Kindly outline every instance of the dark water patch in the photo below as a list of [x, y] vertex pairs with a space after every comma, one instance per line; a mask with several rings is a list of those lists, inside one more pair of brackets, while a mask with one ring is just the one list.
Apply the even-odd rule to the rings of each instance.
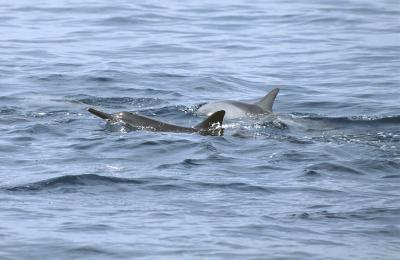
[[[397, 240], [400, 235], [400, 230], [397, 225], [398, 224], [392, 223], [394, 224], [389, 224], [381, 227], [377, 227], [369, 229], [364, 229], [360, 231], [359, 232], [365, 235], [371, 235], [375, 236], [378, 235], [381, 237], [390, 237], [393, 239]], [[395, 248], [398, 248], [398, 245], [396, 244], [397, 247]]]
[[303, 151], [301, 146], [296, 150], [292, 149], [285, 151], [280, 151], [282, 152], [272, 154], [270, 157], [272, 160], [272, 162], [279, 163], [282, 161], [284, 161], [292, 163], [300, 163], [313, 162], [317, 160], [321, 161], [323, 160], [330, 159], [329, 155], [327, 155], [323, 153], [317, 153], [310, 151]]
[[170, 164], [161, 164], [156, 168], [161, 170], [164, 169], [170, 169], [181, 168], [190, 169], [205, 165], [207, 162], [206, 160], [202, 159], [193, 159], [187, 158], [189, 159], [184, 159], [182, 162]]
[[234, 137], [243, 139], [247, 139], [254, 138], [254, 133], [251, 132], [246, 129], [237, 129], [239, 130], [235, 130], [231, 135]]
[[54, 64], [55, 67], [66, 68], [74, 68], [83, 67], [83, 64], [72, 62], [59, 62]]
[[178, 74], [171, 73], [159, 72], [152, 72], [154, 73], [149, 73], [148, 75], [149, 77], [162, 78], [175, 78], [179, 79], [183, 78], [187, 78], [189, 77], [188, 75]]
[[90, 143], [86, 142], [80, 143], [74, 143], [70, 145], [66, 146], [69, 148], [78, 151], [83, 151], [90, 150], [94, 148], [105, 144], [101, 141], [97, 141], [91, 140]]
[[6, 22], [10, 21], [15, 19], [15, 17], [11, 16], [0, 16], [0, 22], [3, 24], [1, 25], [0, 26], [7, 26]]
[[395, 179], [400, 178], [400, 174], [398, 175], [388, 175], [381, 178], [390, 179]]
[[326, 211], [321, 211], [313, 214], [307, 213], [306, 212], [298, 214], [292, 214], [293, 217], [298, 217], [302, 219], [310, 219], [314, 217], [315, 218], [319, 218], [338, 219], [347, 219], [345, 218], [347, 217], [342, 214], [334, 213]]
[[122, 27], [131, 26], [142, 25], [140, 26], [148, 25], [152, 25], [160, 23], [161, 22], [157, 20], [147, 19], [143, 16], [141, 17], [137, 15], [130, 15], [126, 16], [116, 16], [109, 18], [104, 19], [100, 21], [97, 21], [95, 24], [102, 26], [111, 26]]
[[12, 102], [10, 103], [22, 101], [26, 98], [14, 96], [13, 95], [9, 95], [7, 96], [0, 96], [0, 101], [5, 103], [9, 103]]
[[232, 157], [224, 155], [216, 154], [218, 153], [214, 153], [210, 155], [206, 158], [207, 161], [212, 162], [218, 164], [229, 164], [235, 162], [235, 159]]
[[230, 157], [220, 155], [212, 154], [203, 159], [197, 159], [187, 158], [178, 163], [166, 164], [162, 164], [157, 167], [157, 169], [192, 169], [203, 167], [209, 167], [211, 163], [212, 164], [217, 164], [224, 163], [228, 164], [232, 162], [233, 162], [234, 159]]
[[110, 82], [115, 81], [115, 79], [111, 77], [103, 76], [91, 76], [87, 78], [88, 81], [92, 81], [100, 83], [106, 83]]
[[291, 151], [287, 151], [282, 154], [281, 153], [280, 159], [287, 160], [295, 162], [312, 161], [316, 160], [315, 159], [315, 157], [301, 151], [289, 150]]
[[364, 21], [361, 19], [356, 19], [333, 17], [327, 17], [325, 18], [308, 16], [308, 19], [306, 19], [302, 22], [305, 23], [310, 23], [314, 25], [325, 25], [330, 24], [330, 25], [334, 24], [335, 26], [335, 28], [340, 25], [345, 26], [358, 25]]
[[25, 151], [24, 147], [22, 147], [19, 145], [12, 144], [8, 144], [0, 143], [0, 152], [9, 154], [7, 153], [18, 152]]
[[146, 186], [146, 189], [150, 189], [150, 190], [158, 192], [159, 191], [163, 192], [164, 191], [170, 191], [172, 192], [177, 191], [175, 192], [181, 191], [186, 192], [193, 191], [193, 187], [189, 186], [191, 185], [179, 184], [175, 184], [168, 183], [164, 184], [151, 184]]
[[10, 139], [15, 143], [30, 143], [36, 140], [34, 137], [30, 136], [16, 136], [18, 137], [14, 137]]
[[335, 6], [337, 7], [325, 8], [318, 8], [323, 12], [328, 12], [345, 13], [349, 15], [355, 15], [353, 14], [362, 15], [372, 15], [376, 16], [385, 15], [400, 15], [400, 12], [397, 10], [389, 10], [384, 8], [380, 8], [378, 9], [372, 6], [370, 7], [366, 6], [360, 7], [362, 6], [347, 6], [349, 7], [343, 6]]
[[307, 207], [310, 209], [316, 209], [327, 208], [331, 207], [331, 205], [319, 204], [315, 205], [314, 205]]
[[[333, 241], [318, 239], [304, 239], [303, 242], [305, 244], [316, 246], [336, 246], [334, 247], [342, 246], [346, 246], [346, 243], [342, 243], [337, 241]], [[311, 256], [312, 255], [308, 256], [311, 257]]]
[[193, 182], [192, 185], [203, 188], [211, 189], [224, 190], [229, 190], [245, 192], [260, 192], [268, 194], [270, 194], [274, 193], [272, 189], [262, 186], [258, 185], [254, 185], [241, 182], [223, 183], [217, 183], [197, 182]]
[[0, 115], [4, 116], [7, 115], [12, 115], [16, 113], [18, 108], [16, 107], [12, 107], [2, 106], [4, 107], [0, 107]]
[[182, 144], [193, 144], [191, 141], [182, 139], [183, 140], [169, 140], [166, 139], [162, 140], [154, 140], [142, 141], [144, 142], [140, 143], [140, 146], [159, 146], [172, 145], [176, 145], [177, 143]]
[[[130, 73], [124, 70], [118, 69], [103, 69], [105, 70], [97, 69], [92, 69], [84, 73], [80, 74], [76, 76], [76, 80], [80, 80], [82, 85], [86, 83], [95, 84], [101, 84], [105, 86], [111, 87], [112, 85], [113, 90], [128, 90], [131, 88], [122, 88], [115, 84], [122, 84], [127, 83], [131, 86], [135, 86], [136, 80], [141, 78], [144, 76], [139, 74], [134, 73]], [[103, 87], [97, 86], [98, 89], [102, 89]], [[106, 93], [109, 91], [105, 91]]]
[[49, 7], [43, 6], [39, 7], [37, 6], [32, 5], [28, 6], [25, 6], [13, 8], [9, 9], [16, 12], [25, 12], [29, 13], [34, 12], [38, 12], [50, 14], [69, 14], [73, 13], [77, 14], [81, 13], [86, 14], [102, 12], [106, 11], [106, 10], [110, 12], [113, 11], [124, 11], [131, 8], [127, 7], [126, 5], [123, 9], [121, 6], [111, 6], [107, 5], [103, 6], [83, 5], [81, 5], [73, 7]]
[[58, 74], [55, 73], [51, 74], [50, 74], [38, 76], [29, 76], [27, 77], [31, 78], [35, 80], [49, 82], [55, 82], [59, 83], [63, 81], [69, 81], [73, 79], [71, 76], [65, 74], [57, 73]]
[[319, 177], [323, 175], [319, 172], [314, 170], [309, 170], [305, 169], [304, 172], [304, 176], [309, 177]]
[[[155, 21], [163, 21], [161, 22], [170, 21], [174, 21], [179, 22], [186, 21], [190, 21], [190, 18], [186, 17], [188, 16], [183, 16], [169, 15], [166, 13], [146, 12], [148, 13], [140, 13], [140, 15], [139, 16], [144, 18], [148, 20]], [[157, 9], [161, 9], [159, 8], [161, 7], [157, 8]], [[158, 11], [160, 10], [156, 10]]]
[[[64, 37], [66, 38], [61, 38], [56, 40], [48, 39], [34, 39], [32, 38], [27, 40], [27, 39], [22, 40], [18, 39], [11, 39], [7, 41], [11, 43], [12, 44], [19, 44], [23, 45], [34, 44], [55, 44], [70, 43], [74, 43], [78, 41], [78, 39], [72, 39], [68, 38]], [[35, 70], [40, 69], [41, 67], [38, 66], [38, 67], [32, 69]]]
[[190, 168], [196, 166], [202, 165], [201, 161], [205, 162], [203, 160], [193, 159], [184, 159], [182, 163], [181, 164], [185, 167]]
[[77, 246], [77, 247], [70, 249], [66, 250], [65, 254], [70, 258], [86, 258], [84, 257], [92, 258], [93, 256], [99, 259], [116, 258], [120, 259], [124, 258], [121, 254], [114, 252], [111, 251], [104, 248], [101, 248], [97, 246]]
[[62, 225], [62, 231], [71, 232], [106, 232], [111, 230], [114, 228], [110, 225], [104, 224], [79, 224], [72, 222], [64, 222]]
[[355, 211], [335, 212], [325, 210], [313, 212], [307, 212], [292, 214], [291, 217], [297, 217], [303, 219], [313, 220], [324, 219], [324, 218], [329, 219], [357, 220], [362, 221], [369, 221], [384, 220], [393, 218], [389, 216], [400, 216], [400, 209], [380, 208], [362, 208], [364, 209], [353, 210]]

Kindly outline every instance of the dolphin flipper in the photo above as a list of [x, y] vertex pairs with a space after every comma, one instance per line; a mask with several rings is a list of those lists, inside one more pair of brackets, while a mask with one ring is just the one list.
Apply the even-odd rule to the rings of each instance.
[[93, 114], [103, 119], [108, 120], [113, 120], [113, 119], [112, 115], [99, 111], [93, 108], [89, 108], [88, 111]]
[[276, 88], [272, 90], [265, 96], [259, 101], [254, 104], [269, 112], [272, 112], [272, 107], [276, 97], [279, 91], [279, 88]]
[[207, 130], [213, 128], [213, 125], [218, 123], [221, 128], [223, 120], [225, 113], [224, 109], [216, 112], [211, 115], [205, 120], [199, 124], [194, 127], [196, 129], [203, 130]]

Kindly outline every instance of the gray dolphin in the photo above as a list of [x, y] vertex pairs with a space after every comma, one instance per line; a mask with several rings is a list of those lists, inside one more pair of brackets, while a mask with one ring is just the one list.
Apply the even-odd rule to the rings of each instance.
[[205, 104], [200, 107], [197, 112], [201, 114], [209, 115], [217, 111], [221, 110], [225, 110], [226, 114], [225, 113], [225, 118], [233, 119], [234, 118], [240, 118], [259, 115], [268, 114], [272, 114], [272, 107], [275, 99], [279, 91], [279, 87], [272, 90], [260, 100], [256, 103], [252, 104], [236, 101], [232, 101], [230, 100], [213, 102]]
[[114, 114], [110, 114], [99, 111], [93, 108], [89, 108], [88, 111], [93, 114], [101, 118], [111, 122], [122, 122], [127, 126], [129, 130], [145, 130], [163, 132], [172, 132], [191, 133], [198, 132], [202, 134], [219, 135], [223, 134], [222, 124], [225, 113], [226, 112], [222, 110], [216, 112], [211, 115], [205, 120], [199, 124], [193, 127], [183, 127], [158, 121], [147, 117], [132, 113], [128, 112], [119, 112]]

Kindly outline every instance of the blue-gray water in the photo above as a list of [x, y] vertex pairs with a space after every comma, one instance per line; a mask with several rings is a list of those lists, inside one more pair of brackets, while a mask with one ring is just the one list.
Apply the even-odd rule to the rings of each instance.
[[[296, 259], [398, 259], [400, 250], [400, 6], [398, 0], [372, 1], [345, 0], [337, 1], [173, 1], [44, 1], [0, 1], [0, 259]], [[274, 87], [282, 88], [274, 107], [279, 119], [237, 120], [227, 121], [224, 137], [193, 134], [138, 132], [125, 132], [118, 126], [108, 125], [85, 110], [92, 106], [108, 112], [133, 111], [165, 121], [190, 127], [203, 119], [194, 112], [204, 102], [224, 99], [241, 100], [256, 100]]]

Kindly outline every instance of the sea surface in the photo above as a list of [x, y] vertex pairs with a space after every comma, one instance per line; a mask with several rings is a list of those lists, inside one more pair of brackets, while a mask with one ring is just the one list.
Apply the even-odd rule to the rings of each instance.
[[[400, 259], [400, 3], [396, 0], [368, 1], [349, 0], [327, 1], [304, 0], [300, 1], [190, 1], [22, 0], [10, 1], [0, 0], [0, 260], [32, 259]], [[183, 126], [194, 126], [205, 118], [195, 112], [205, 102], [230, 99], [255, 102], [276, 86], [281, 89], [273, 108], [277, 116], [224, 121], [224, 136], [142, 131], [127, 132], [121, 124], [109, 124], [87, 112], [89, 106], [108, 112], [129, 111]]]

